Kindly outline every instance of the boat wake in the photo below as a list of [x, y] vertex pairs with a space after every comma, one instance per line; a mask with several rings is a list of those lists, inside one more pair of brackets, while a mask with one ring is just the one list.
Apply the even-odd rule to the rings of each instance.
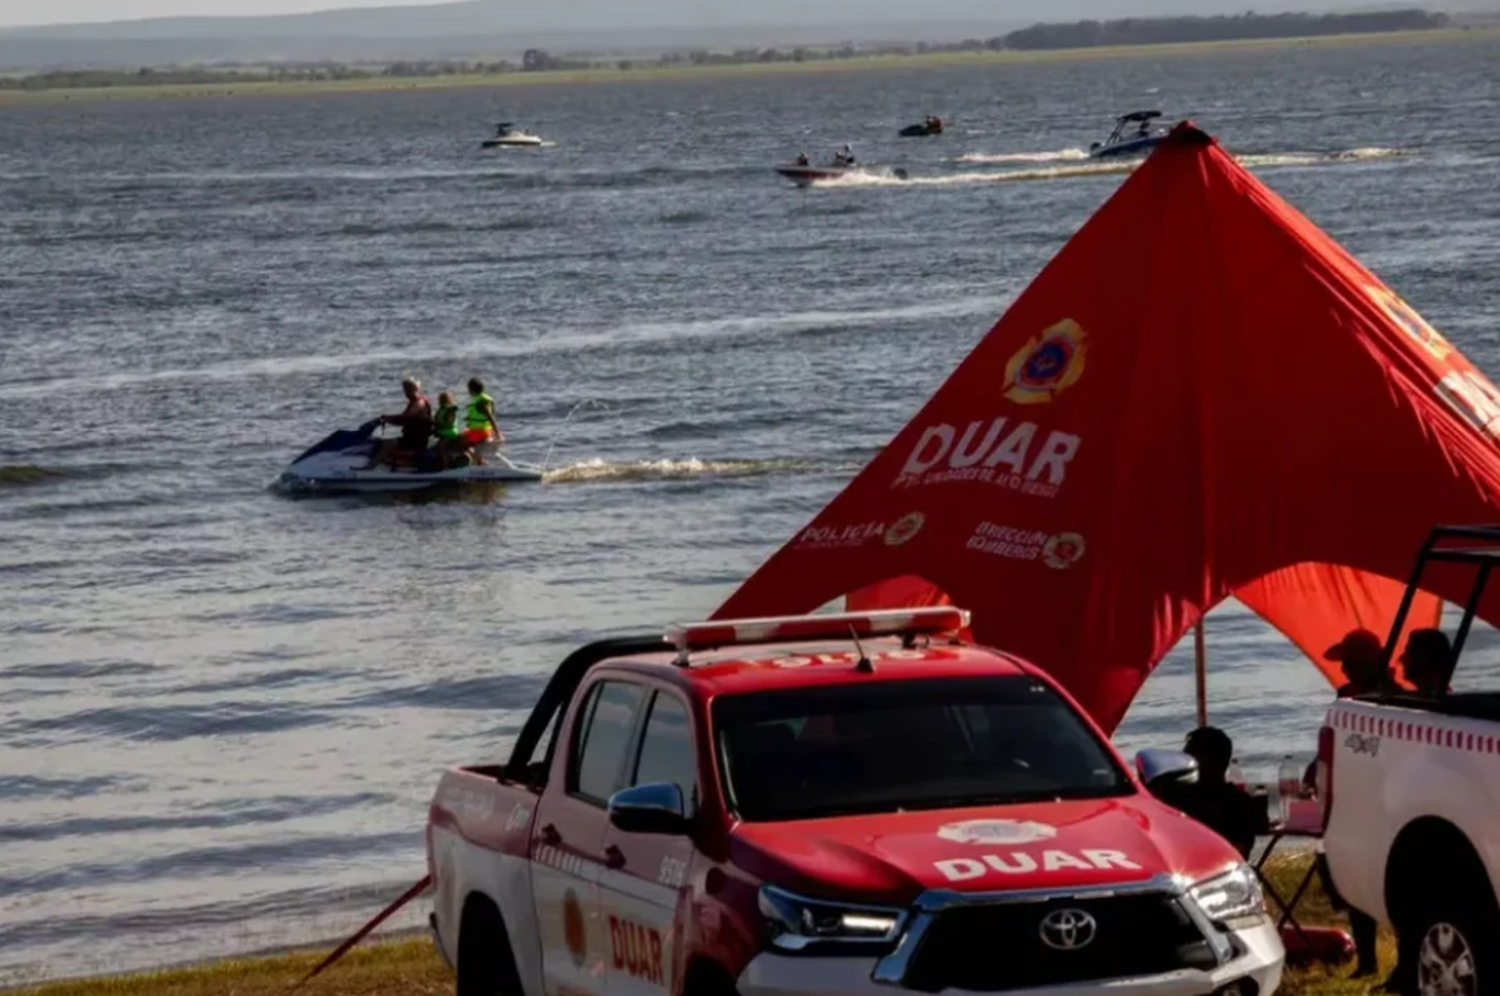
[[668, 480], [717, 478], [738, 478], [808, 472], [818, 468], [810, 461], [786, 458], [761, 460], [694, 460], [646, 460], [631, 462], [611, 462], [596, 458], [546, 471], [542, 480], [544, 484], [568, 484], [606, 482]]
[[[991, 170], [973, 170], [933, 176], [914, 176], [907, 179], [871, 173], [857, 173], [813, 184], [820, 188], [877, 187], [938, 187], [1067, 179], [1129, 174], [1144, 160], [1088, 161], [1026, 169]], [[1248, 169], [1287, 167], [1324, 166], [1405, 158], [1416, 155], [1415, 151], [1397, 148], [1366, 147], [1349, 150], [1328, 152], [1257, 153], [1237, 155], [1236, 160]], [[973, 155], [960, 160], [966, 162], [1026, 162], [1022, 159], [982, 160]], [[1057, 160], [1030, 160], [1041, 162]]]
[[966, 153], [956, 157], [955, 162], [971, 164], [1016, 164], [1079, 161], [1087, 160], [1089, 154], [1079, 147], [1048, 152], [999, 153]]

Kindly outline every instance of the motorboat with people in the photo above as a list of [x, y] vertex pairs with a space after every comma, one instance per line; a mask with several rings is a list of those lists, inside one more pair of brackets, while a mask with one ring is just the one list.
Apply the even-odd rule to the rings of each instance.
[[922, 123], [909, 125], [901, 129], [898, 133], [900, 137], [924, 137], [940, 135], [944, 132], [945, 123], [942, 118], [934, 115], [928, 115]]
[[799, 187], [807, 187], [821, 181], [835, 180], [852, 175], [888, 176], [901, 180], [908, 179], [907, 171], [900, 168], [871, 167], [857, 162], [850, 146], [846, 144], [834, 154], [828, 164], [814, 165], [805, 152], [800, 154], [792, 162], [778, 165], [774, 168], [778, 174], [792, 181]]
[[1153, 123], [1163, 115], [1160, 110], [1145, 110], [1128, 113], [1118, 118], [1111, 133], [1105, 141], [1092, 143], [1088, 154], [1092, 159], [1123, 158], [1147, 155], [1168, 136], [1169, 129]]
[[508, 147], [541, 147], [547, 144], [543, 139], [522, 129], [512, 122], [502, 122], [496, 124], [495, 134], [481, 143], [484, 148]]
[[540, 482], [543, 468], [510, 460], [502, 451], [501, 439], [491, 439], [472, 448], [474, 459], [465, 454], [446, 454], [440, 444], [415, 456], [375, 464], [374, 459], [381, 449], [377, 431], [385, 422], [375, 418], [357, 428], [336, 431], [301, 454], [280, 475], [277, 484], [292, 492], [409, 491], [452, 485], [481, 483]]

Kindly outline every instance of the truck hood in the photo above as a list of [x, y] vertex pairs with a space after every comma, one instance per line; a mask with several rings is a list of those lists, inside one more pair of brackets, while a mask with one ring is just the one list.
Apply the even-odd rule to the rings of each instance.
[[1142, 881], [1157, 875], [1177, 876], [1192, 881], [1211, 876], [1239, 862], [1238, 853], [1217, 835], [1144, 794], [1122, 798], [972, 809], [895, 813], [779, 823], [741, 823], [734, 829], [731, 846], [734, 863], [758, 879], [807, 895], [905, 905], [926, 889], [943, 889], [964, 892], [1004, 892], [1033, 889], [1074, 889]]

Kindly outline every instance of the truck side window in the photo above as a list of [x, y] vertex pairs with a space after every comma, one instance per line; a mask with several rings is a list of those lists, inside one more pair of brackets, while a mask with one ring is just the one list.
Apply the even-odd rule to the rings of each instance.
[[677, 697], [660, 691], [654, 700], [646, 727], [632, 784], [675, 783], [682, 792], [687, 815], [692, 817], [697, 805], [697, 770], [696, 755], [686, 708]]
[[624, 760], [628, 754], [636, 716], [645, 694], [642, 686], [616, 681], [605, 681], [594, 688], [579, 727], [570, 778], [570, 791], [602, 805], [619, 788]]

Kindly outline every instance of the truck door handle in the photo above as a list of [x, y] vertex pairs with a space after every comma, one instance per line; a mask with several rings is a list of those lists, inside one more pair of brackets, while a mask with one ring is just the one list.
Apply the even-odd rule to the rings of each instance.
[[543, 842], [550, 846], [555, 846], [561, 843], [562, 839], [561, 835], [554, 824], [548, 824], [541, 828], [541, 837]]
[[605, 852], [605, 863], [607, 868], [614, 870], [624, 867], [626, 860], [625, 854], [615, 845], [610, 845]]

